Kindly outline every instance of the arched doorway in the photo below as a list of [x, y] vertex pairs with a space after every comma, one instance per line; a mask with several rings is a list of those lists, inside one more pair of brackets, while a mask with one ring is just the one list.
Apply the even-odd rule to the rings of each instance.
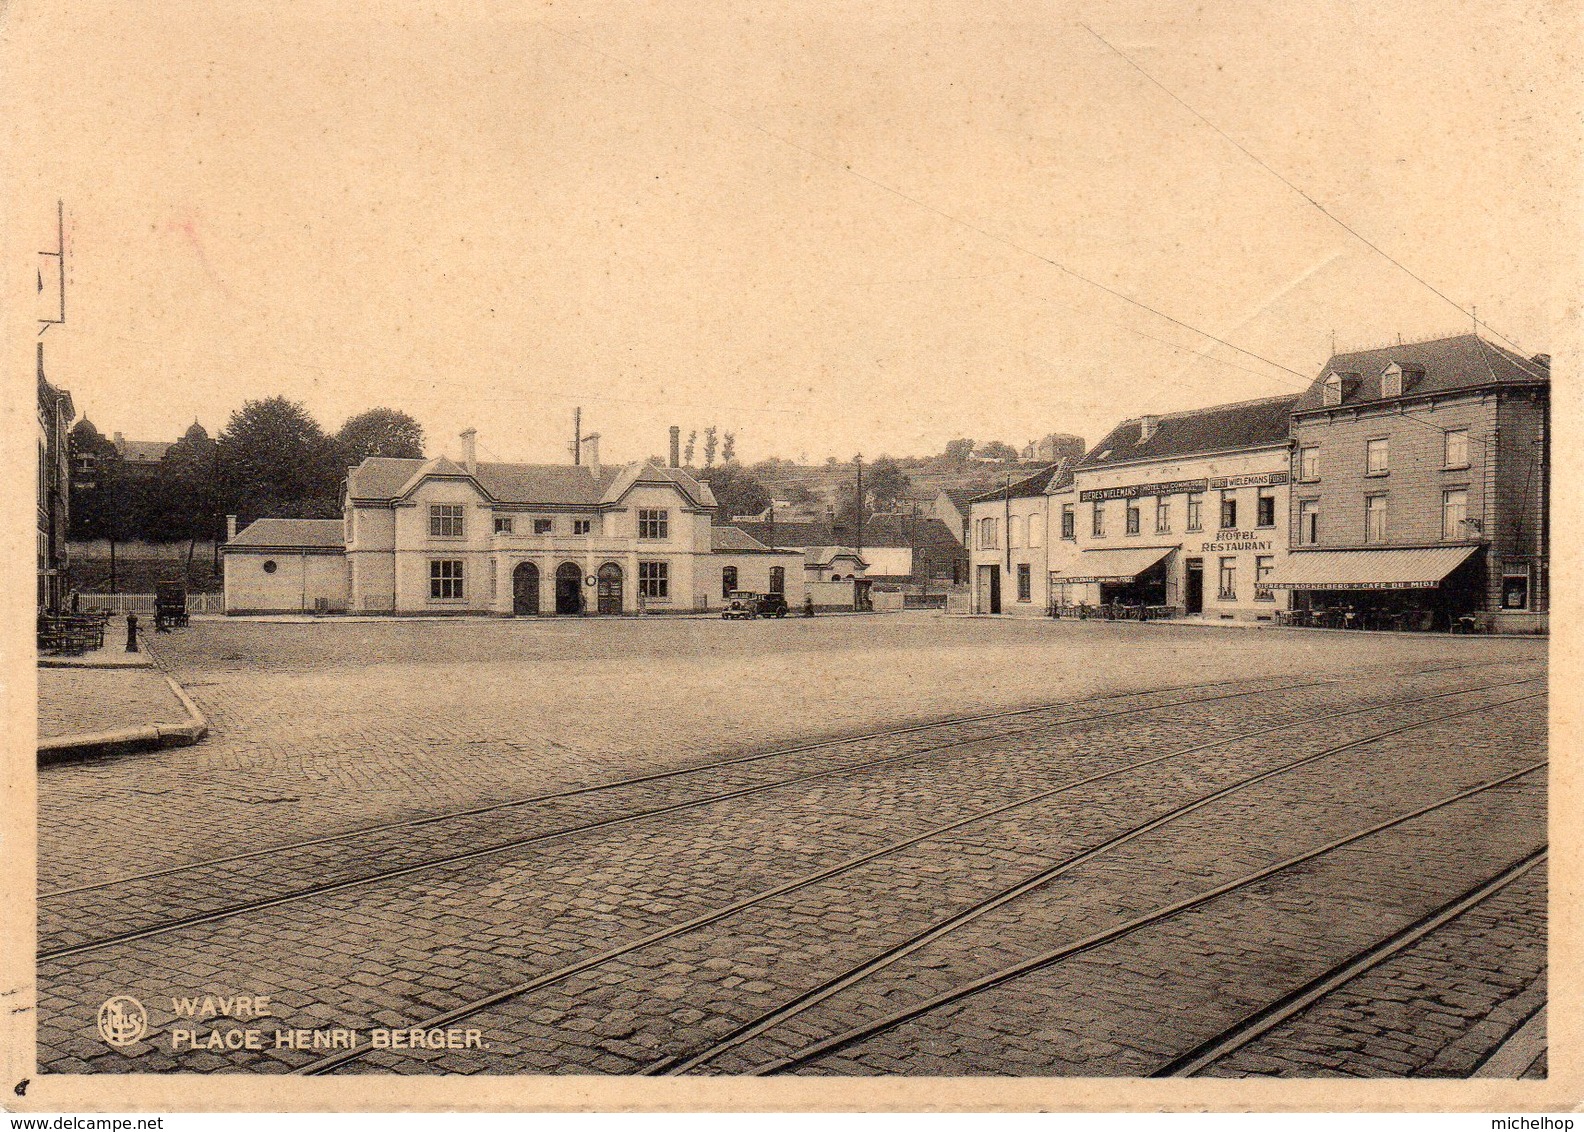
[[579, 614], [582, 610], [582, 598], [583, 570], [578, 564], [567, 562], [558, 567], [556, 574], [556, 614]]
[[530, 562], [522, 562], [513, 571], [513, 614], [518, 616], [537, 615], [540, 610], [540, 576], [537, 566]]
[[606, 563], [600, 567], [597, 573], [598, 585], [598, 602], [597, 609], [599, 614], [621, 614], [623, 607], [623, 573], [621, 567], [614, 563]]

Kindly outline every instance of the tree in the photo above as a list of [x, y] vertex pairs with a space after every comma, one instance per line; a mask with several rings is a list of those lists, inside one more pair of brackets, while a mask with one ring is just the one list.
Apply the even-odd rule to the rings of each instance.
[[975, 448], [975, 440], [968, 438], [961, 438], [947, 443], [944, 450], [943, 457], [947, 462], [958, 465], [964, 465], [970, 460]]
[[347, 420], [336, 435], [334, 443], [342, 468], [353, 467], [369, 456], [420, 459], [424, 456], [424, 433], [420, 424], [406, 412], [377, 406]]
[[726, 464], [718, 467], [706, 468], [698, 478], [709, 485], [717, 501], [717, 515], [722, 519], [761, 513], [772, 504], [769, 492], [760, 481], [740, 465]]
[[995, 441], [984, 445], [978, 452], [981, 457], [1003, 462], [1020, 460], [1020, 454], [1015, 448], [1003, 442]]
[[189, 564], [198, 538], [218, 535], [217, 454], [217, 445], [200, 423], [195, 420], [184, 435], [167, 450], [149, 486], [142, 523], [144, 533], [160, 542], [187, 539]]
[[729, 431], [724, 433], [720, 454], [722, 462], [726, 464], [732, 463], [735, 458], [735, 434]]
[[694, 460], [696, 442], [698, 434], [696, 429], [690, 431], [688, 437], [685, 447], [683, 462], [685, 466], [692, 467]]
[[706, 428], [704, 435], [704, 467], [708, 469], [713, 467], [718, 445], [716, 426], [712, 425]]
[[822, 498], [801, 481], [793, 481], [785, 490], [785, 497], [787, 501], [794, 504], [805, 505], [817, 502]]
[[882, 512], [894, 510], [900, 501], [905, 498], [911, 486], [910, 478], [902, 472], [896, 460], [888, 456], [881, 456], [873, 463], [864, 481], [874, 512]]
[[236, 513], [245, 523], [259, 517], [335, 517], [340, 514], [339, 491], [344, 469], [339, 469], [333, 444], [300, 403], [279, 396], [247, 402], [233, 413], [218, 440], [223, 498], [229, 511]]

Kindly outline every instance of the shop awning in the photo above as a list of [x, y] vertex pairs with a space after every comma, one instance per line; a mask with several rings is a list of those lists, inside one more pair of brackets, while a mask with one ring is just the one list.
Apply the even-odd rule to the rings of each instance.
[[1076, 561], [1064, 568], [1052, 571], [1050, 577], [1052, 582], [1058, 584], [1107, 583], [1129, 583], [1179, 548], [1175, 546], [1155, 546], [1083, 551]]
[[1291, 552], [1259, 585], [1280, 589], [1349, 590], [1356, 589], [1434, 589], [1459, 566], [1480, 549], [1477, 545], [1439, 547]]

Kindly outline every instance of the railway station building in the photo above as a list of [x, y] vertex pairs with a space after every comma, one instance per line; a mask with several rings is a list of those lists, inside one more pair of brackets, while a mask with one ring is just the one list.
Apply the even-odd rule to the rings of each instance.
[[716, 528], [711, 490], [679, 467], [650, 463], [601, 466], [596, 439], [585, 444], [588, 462], [566, 465], [477, 462], [471, 429], [462, 435], [462, 460], [369, 458], [347, 472], [341, 520], [258, 520], [228, 542], [224, 554], [226, 613], [347, 612], [360, 614], [605, 615], [719, 610], [732, 590], [782, 593], [793, 607], [805, 598], [803, 552], [769, 547], [743, 532]]
[[1293, 595], [1301, 614], [1311, 617], [1351, 616], [1382, 627], [1449, 628], [1464, 620], [1502, 631], [1544, 632], [1549, 608], [1549, 532], [1547, 520], [1550, 361], [1547, 356], [1522, 357], [1474, 334], [1335, 354], [1294, 406], [1291, 429], [1294, 441], [1290, 555], [1266, 582]]
[[1065, 557], [1050, 569], [1051, 601], [1056, 607], [1107, 606], [1150, 615], [1229, 620], [1273, 621], [1287, 607], [1288, 595], [1267, 584], [1288, 549], [1290, 472], [1289, 416], [1297, 398], [1285, 396], [1128, 420], [1116, 427], [1076, 465], [1070, 497], [1057, 501], [1053, 523]]

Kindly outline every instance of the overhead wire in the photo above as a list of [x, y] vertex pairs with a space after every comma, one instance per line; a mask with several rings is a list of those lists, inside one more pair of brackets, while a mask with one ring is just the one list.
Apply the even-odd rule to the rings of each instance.
[[1273, 167], [1167, 86], [1087, 24], [1081, 24], [1092, 36], [1146, 79], [1252, 161], [1356, 239], [1471, 320], [1476, 329], [1482, 325], [1497, 337], [1507, 342], [1521, 354], [1525, 352], [1521, 345], [1486, 322], [1479, 320], [1475, 312], [1466, 308], [1339, 217], [1313, 196]]

